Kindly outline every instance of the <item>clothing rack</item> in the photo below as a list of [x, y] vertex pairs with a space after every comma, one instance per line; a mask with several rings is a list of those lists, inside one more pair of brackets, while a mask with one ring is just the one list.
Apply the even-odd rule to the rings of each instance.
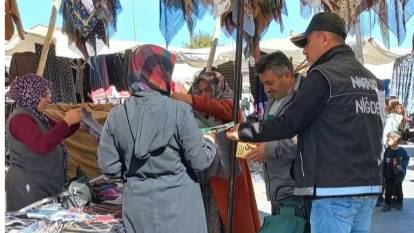
[[75, 93], [80, 93], [81, 103], [84, 103], [84, 97], [83, 86], [84, 74], [83, 72], [86, 67], [86, 62], [79, 59], [78, 60], [77, 58], [75, 63], [72, 59], [71, 65], [72, 63], [71, 67], [76, 70], [75, 89]]

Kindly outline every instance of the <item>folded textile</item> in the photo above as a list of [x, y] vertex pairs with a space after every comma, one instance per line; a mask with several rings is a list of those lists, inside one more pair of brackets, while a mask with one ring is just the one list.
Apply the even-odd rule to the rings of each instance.
[[[100, 175], [100, 173], [97, 167], [96, 154], [98, 144], [96, 142], [87, 132], [86, 130], [81, 127], [70, 137], [63, 141], [68, 151], [69, 161], [68, 176], [69, 178], [74, 177], [76, 173], [76, 169], [80, 166], [85, 173], [89, 177], [96, 177]], [[78, 105], [50, 105], [46, 111], [47, 116], [58, 121], [62, 119], [65, 113], [71, 109], [82, 107], [79, 103]], [[92, 111], [92, 115], [100, 124], [104, 124], [109, 111], [113, 108], [113, 105], [96, 105], [89, 104], [88, 107]]]
[[98, 142], [99, 142], [100, 137], [102, 129], [102, 125], [93, 117], [91, 112], [88, 112], [85, 108], [81, 108], [81, 124], [84, 129]]

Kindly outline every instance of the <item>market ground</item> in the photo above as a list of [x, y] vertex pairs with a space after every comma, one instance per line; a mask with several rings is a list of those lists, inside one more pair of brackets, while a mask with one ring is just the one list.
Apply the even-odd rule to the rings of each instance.
[[[389, 212], [381, 212], [381, 207], [376, 207], [373, 215], [372, 222], [371, 233], [412, 233], [414, 228], [414, 154], [412, 154], [410, 160], [408, 168], [406, 177], [403, 183], [404, 203], [404, 207], [402, 211], [397, 211], [393, 209]], [[253, 180], [255, 193], [258, 207], [261, 217], [268, 215], [270, 212], [270, 204], [266, 201], [265, 187], [263, 179], [258, 175], [253, 175]]]

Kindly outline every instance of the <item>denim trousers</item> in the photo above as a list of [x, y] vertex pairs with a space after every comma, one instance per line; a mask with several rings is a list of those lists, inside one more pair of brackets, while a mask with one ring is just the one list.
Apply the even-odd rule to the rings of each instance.
[[352, 197], [326, 198], [316, 199], [312, 201], [311, 215], [310, 219], [311, 225], [311, 233], [369, 233], [371, 225], [371, 216], [377, 200], [377, 196], [373, 197]]

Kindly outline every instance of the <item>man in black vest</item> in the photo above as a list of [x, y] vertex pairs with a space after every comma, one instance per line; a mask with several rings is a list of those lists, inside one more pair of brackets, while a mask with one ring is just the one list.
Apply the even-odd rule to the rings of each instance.
[[344, 21], [337, 15], [330, 13], [319, 13], [314, 16], [305, 32], [291, 39], [295, 45], [304, 48], [303, 52], [311, 66], [297, 93], [283, 114], [260, 123], [242, 123], [228, 133], [228, 137], [234, 140], [258, 142], [286, 139], [298, 134], [298, 154], [295, 160], [295, 195], [312, 196], [311, 225], [312, 233], [332, 233], [369, 232], [371, 223], [371, 215], [378, 195], [382, 187], [382, 176], [380, 167], [382, 147], [381, 140], [384, 112], [384, 84], [358, 62], [350, 47], [345, 44], [346, 33]]

